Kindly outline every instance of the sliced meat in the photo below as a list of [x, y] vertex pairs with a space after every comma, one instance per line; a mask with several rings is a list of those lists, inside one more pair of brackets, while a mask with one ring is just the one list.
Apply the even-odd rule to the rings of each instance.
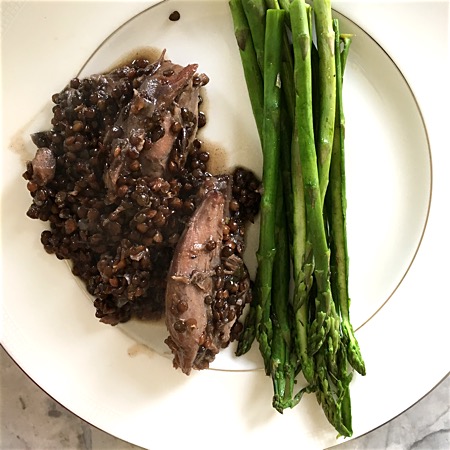
[[166, 289], [166, 323], [171, 337], [167, 342], [175, 356], [174, 365], [181, 368], [184, 373], [189, 374], [197, 355], [200, 346], [205, 343], [208, 320], [211, 315], [211, 307], [205, 303], [205, 299], [212, 296], [213, 290], [212, 279], [215, 267], [220, 264], [220, 253], [224, 220], [225, 197], [223, 193], [217, 190], [212, 190], [205, 195], [204, 199], [192, 217], [176, 248], [168, 275], [168, 281]]
[[42, 147], [37, 149], [36, 153], [32, 161], [31, 161], [33, 173], [32, 180], [40, 186], [44, 186], [50, 181], [54, 178], [56, 167], [56, 159], [53, 153], [48, 147]]
[[240, 315], [249, 295], [250, 283], [248, 273], [241, 258], [232, 252], [224, 251], [223, 235], [228, 215], [231, 191], [229, 178], [207, 179], [202, 190], [203, 199], [190, 220], [176, 248], [169, 272], [166, 290], [166, 323], [170, 336], [165, 340], [174, 355], [173, 365], [188, 375], [192, 369], [206, 369], [214, 359], [216, 354], [230, 343], [232, 328]]
[[161, 135], [158, 140], [152, 143], [151, 147], [142, 151], [139, 158], [141, 165], [143, 174], [155, 178], [163, 176], [166, 170], [168, 160], [177, 135], [172, 132], [173, 119], [172, 114], [167, 110], [163, 115], [158, 131]]
[[115, 193], [117, 181], [120, 176], [135, 171], [135, 160], [139, 159], [141, 175], [153, 178], [163, 177], [166, 171], [169, 157], [175, 151], [178, 169], [183, 167], [188, 149], [195, 137], [198, 121], [199, 88], [208, 82], [206, 75], [196, 75], [197, 65], [193, 64], [183, 67], [164, 59], [164, 51], [159, 60], [151, 66], [138, 89], [134, 91], [131, 101], [122, 109], [116, 122], [109, 133], [105, 137], [104, 144], [110, 147], [109, 170], [105, 172], [104, 180], [111, 197]]

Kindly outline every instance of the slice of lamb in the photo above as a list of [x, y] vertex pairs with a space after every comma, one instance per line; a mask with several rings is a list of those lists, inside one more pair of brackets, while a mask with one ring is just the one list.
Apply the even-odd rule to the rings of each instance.
[[[174, 356], [173, 364], [187, 375], [193, 369], [206, 369], [220, 350], [228, 345], [232, 337], [232, 329], [241, 314], [249, 295], [250, 279], [242, 259], [236, 255], [223, 255], [223, 230], [227, 219], [231, 194], [231, 182], [227, 177], [207, 179], [200, 191], [203, 199], [191, 218], [176, 248], [169, 272], [166, 293], [166, 324], [170, 334], [166, 341]], [[225, 280], [237, 288], [228, 292], [225, 287]]]
[[56, 159], [53, 153], [48, 147], [42, 147], [37, 149], [35, 156], [31, 162], [33, 171], [32, 180], [40, 186], [44, 186], [50, 181], [54, 178], [56, 167]]
[[121, 131], [121, 135], [113, 140], [112, 132], [107, 134], [104, 144], [111, 146], [109, 168], [105, 174], [104, 180], [109, 192], [115, 192], [117, 180], [126, 168], [126, 156], [131, 151], [138, 150], [142, 175], [154, 178], [163, 176], [166, 170], [169, 157], [179, 134], [188, 136], [188, 142], [182, 139], [178, 151], [183, 156], [179, 158], [184, 162], [187, 146], [194, 139], [197, 128], [199, 91], [201, 85], [206, 84], [208, 78], [204, 75], [195, 76], [198, 65], [194, 64], [183, 67], [163, 59], [163, 52], [157, 69], [144, 79], [139, 89], [134, 91], [133, 97], [129, 103], [123, 108], [113, 129]]
[[143, 175], [149, 176], [152, 178], [162, 177], [166, 170], [168, 160], [176, 138], [176, 134], [172, 130], [172, 126], [174, 122], [171, 111], [164, 111], [162, 117], [160, 124], [162, 137], [155, 141], [150, 148], [142, 150], [139, 158]]
[[[206, 84], [209, 80], [205, 74], [196, 75], [197, 65], [192, 64], [182, 68], [165, 60], [158, 72], [163, 75], [163, 79], [146, 80], [142, 88], [147, 98], [158, 98], [158, 103], [155, 107], [156, 111], [160, 112], [160, 138], [152, 143], [151, 147], [145, 148], [140, 154], [140, 160], [143, 174], [152, 177], [161, 177], [166, 170], [169, 157], [172, 151], [176, 153], [174, 160], [180, 170], [184, 165], [189, 147], [195, 139], [198, 127], [198, 108], [200, 87]], [[175, 146], [177, 137], [179, 141]]]
[[[220, 255], [224, 221], [224, 212], [226, 201], [224, 193], [219, 190], [213, 189], [206, 193], [200, 205], [191, 218], [177, 246], [169, 271], [166, 292], [166, 324], [170, 335], [166, 342], [174, 354], [174, 367], [180, 367], [184, 373], [189, 374], [192, 368], [200, 347], [205, 343], [208, 322], [211, 320], [211, 307], [205, 303], [205, 299], [211, 297], [213, 290], [212, 276], [214, 275], [214, 268], [220, 264]], [[220, 349], [212, 349], [216, 352]]]

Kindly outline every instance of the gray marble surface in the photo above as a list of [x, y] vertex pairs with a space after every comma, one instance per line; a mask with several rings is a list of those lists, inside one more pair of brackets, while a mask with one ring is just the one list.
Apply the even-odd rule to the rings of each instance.
[[[137, 450], [141, 448], [116, 438], [95, 428], [71, 413], [52, 399], [27, 377], [4, 350], [0, 346], [0, 398], [1, 416], [0, 431], [0, 449], [5, 450], [27, 449], [36, 450], [64, 449], [101, 450]], [[415, 405], [397, 418], [366, 435], [337, 446], [332, 450], [431, 450], [450, 449], [450, 376]]]

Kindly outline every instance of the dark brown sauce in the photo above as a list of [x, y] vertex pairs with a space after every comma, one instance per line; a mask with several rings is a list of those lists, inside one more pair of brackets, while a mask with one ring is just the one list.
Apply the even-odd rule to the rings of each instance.
[[23, 129], [21, 129], [12, 137], [9, 144], [7, 148], [13, 152], [17, 154], [23, 164], [32, 159], [34, 155], [30, 153], [29, 148], [27, 148], [27, 143], [25, 142], [24, 133]]
[[224, 174], [230, 174], [233, 172], [233, 168], [229, 167], [228, 162], [228, 157], [227, 152], [220, 144], [209, 141], [202, 141], [202, 151], [208, 152], [210, 156], [208, 163], [208, 170], [211, 174], [215, 175]]
[[[227, 174], [231, 174], [235, 168], [229, 166], [227, 152], [220, 143], [219, 143], [205, 139], [203, 135], [203, 128], [198, 130], [198, 136], [202, 143], [202, 150], [209, 153], [210, 157], [208, 164], [208, 170], [212, 175]], [[200, 88], [200, 94], [202, 98], [202, 102], [198, 109], [206, 114], [206, 121], [205, 129], [207, 129], [210, 118], [208, 115], [209, 105], [210, 101], [208, 95], [208, 86]]]
[[155, 356], [155, 351], [146, 345], [141, 343], [137, 343], [128, 348], [127, 352], [129, 356], [133, 358], [139, 355], [145, 355], [151, 358]]
[[[115, 62], [109, 66], [105, 72], [111, 71], [125, 65], [130, 64], [133, 60], [138, 59], [147, 59], [151, 63], [157, 61], [164, 49], [162, 49], [150, 46], [144, 46], [135, 48], [121, 57]], [[170, 59], [166, 52], [165, 58]]]

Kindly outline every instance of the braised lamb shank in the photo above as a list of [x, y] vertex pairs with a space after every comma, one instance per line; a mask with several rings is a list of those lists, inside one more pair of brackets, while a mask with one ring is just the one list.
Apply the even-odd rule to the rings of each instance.
[[165, 177], [169, 156], [174, 153], [172, 162], [178, 170], [184, 166], [189, 148], [196, 136], [198, 125], [198, 108], [200, 87], [205, 85], [209, 80], [205, 74], [196, 75], [197, 63], [183, 67], [164, 59], [164, 51], [159, 59], [148, 68], [148, 73], [137, 90], [134, 89], [132, 100], [123, 107], [114, 126], [105, 137], [104, 144], [110, 145], [109, 167], [104, 176], [104, 180], [109, 192], [109, 196], [113, 197], [117, 190], [117, 180], [130, 172], [129, 164], [134, 161], [126, 156], [134, 155], [139, 159], [142, 175], [152, 178]]
[[[244, 306], [250, 299], [250, 282], [247, 270], [241, 256], [243, 244], [238, 234], [230, 240], [229, 232], [224, 243], [224, 229], [230, 218], [229, 207], [231, 196], [231, 181], [229, 177], [206, 179], [201, 190], [201, 202], [189, 222], [178, 244], [169, 270], [166, 293], [166, 323], [171, 336], [166, 341], [174, 354], [174, 365], [188, 375], [192, 368], [199, 369], [207, 368], [218, 352], [229, 344], [231, 337], [231, 331]], [[240, 252], [235, 254], [236, 243], [240, 246]], [[231, 242], [233, 246], [227, 246], [226, 240]]]

